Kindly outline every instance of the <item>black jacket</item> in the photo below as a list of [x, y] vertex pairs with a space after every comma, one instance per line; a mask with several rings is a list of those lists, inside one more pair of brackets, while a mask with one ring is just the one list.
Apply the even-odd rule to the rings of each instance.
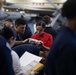
[[52, 27], [46, 27], [45, 32], [46, 32], [52, 35], [53, 37], [54, 40], [55, 38], [57, 33], [56, 32]]

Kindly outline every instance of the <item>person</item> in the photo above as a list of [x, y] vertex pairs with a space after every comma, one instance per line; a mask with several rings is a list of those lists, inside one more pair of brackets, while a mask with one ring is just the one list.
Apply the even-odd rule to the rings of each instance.
[[[7, 41], [4, 39], [5, 38], [0, 35], [0, 74], [3, 75], [15, 75], [14, 72], [12, 64], [12, 60], [11, 53], [10, 49], [9, 49]], [[3, 3], [2, 0], [0, 0], [0, 12], [2, 7]], [[0, 14], [1, 16], [1, 11]]]
[[11, 52], [8, 46], [8, 44], [6, 40], [0, 35], [0, 74], [3, 75], [15, 75], [14, 72], [13, 67], [12, 64], [13, 66], [12, 61]]
[[29, 28], [28, 23], [27, 21], [23, 16], [22, 20], [23, 18], [26, 22], [26, 26], [24, 34], [20, 34], [21, 38], [24, 40], [31, 37], [32, 35], [32, 33], [30, 27]]
[[27, 25], [27, 21], [25, 19], [19, 18], [20, 19], [16, 19], [14, 29], [16, 31], [17, 35], [16, 40], [24, 40], [31, 37], [32, 34], [30, 29]]
[[[24, 34], [27, 23], [24, 19], [20, 18], [19, 18], [17, 19], [16, 19], [15, 23], [14, 28], [12, 28], [16, 37], [15, 45], [24, 44], [28, 42], [28, 39], [23, 40], [21, 36], [19, 35]], [[26, 36], [26, 35], [25, 34], [25, 36]]]
[[41, 21], [37, 23], [36, 26], [36, 33], [31, 36], [31, 38], [42, 41], [43, 42], [35, 42], [36, 45], [40, 47], [41, 47], [42, 51], [49, 51], [51, 46], [53, 42], [53, 40], [52, 35], [48, 34], [49, 33], [44, 32], [45, 28], [45, 23], [42, 21]]
[[[29, 73], [22, 69], [25, 69], [21, 67], [19, 60], [19, 58], [15, 51], [14, 52], [11, 48], [14, 44], [15, 42], [15, 36], [13, 30], [9, 27], [4, 27], [0, 33], [3, 37], [7, 40], [9, 48], [10, 48], [11, 52], [13, 64], [13, 68], [15, 73], [15, 75], [30, 75], [31, 73], [32, 72]], [[8, 35], [7, 33], [8, 31]]]
[[45, 15], [42, 20], [45, 22], [46, 26], [45, 30], [44, 31], [52, 35], [53, 36], [53, 40], [54, 40], [57, 34], [55, 30], [54, 31], [53, 26], [52, 28], [50, 22], [51, 24], [51, 20], [49, 16], [47, 15]]
[[[27, 22], [24, 18], [26, 25], [24, 34], [20, 34], [20, 37], [24, 40], [30, 37], [31, 37], [32, 33], [30, 29], [27, 24]], [[4, 23], [4, 28], [5, 26], [10, 27], [14, 27], [12, 19], [8, 19], [10, 18], [6, 19]], [[22, 17], [21, 19], [23, 19]]]
[[63, 5], [62, 9], [60, 10], [62, 10], [61, 15], [62, 13], [62, 16], [67, 18], [65, 25], [65, 26], [61, 31], [56, 37], [56, 39], [55, 39], [51, 48], [51, 51], [50, 51], [48, 56], [47, 59], [45, 66], [44, 71], [46, 75], [76, 75], [76, 7], [75, 9], [76, 5], [76, 1], [74, 0], [67, 0]]
[[5, 26], [9, 27], [13, 27], [13, 23], [12, 19], [8, 19], [10, 18], [6, 19], [4, 23], [4, 28]]
[[15, 20], [14, 30], [16, 34], [16, 40], [20, 41], [23, 40], [20, 36], [20, 34], [24, 34], [27, 23], [24, 19], [20, 18], [19, 18]]

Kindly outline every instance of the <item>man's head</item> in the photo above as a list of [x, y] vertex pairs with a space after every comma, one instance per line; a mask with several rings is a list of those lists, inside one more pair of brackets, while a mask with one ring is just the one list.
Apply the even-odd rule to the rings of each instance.
[[6, 19], [4, 23], [5, 26], [8, 27], [12, 27], [12, 19]]
[[22, 34], [24, 34], [27, 23], [26, 20], [25, 20], [21, 18], [17, 19], [16, 19], [15, 23], [15, 27], [14, 27], [17, 33]]
[[62, 16], [67, 18], [67, 26], [74, 30], [76, 30], [76, 7], [75, 9], [76, 5], [76, 0], [67, 0], [63, 5], [62, 10], [61, 8], [62, 12]]
[[50, 22], [51, 24], [51, 20], [49, 16], [47, 15], [45, 16], [44, 16], [42, 20], [44, 21], [47, 26]]
[[14, 31], [13, 32], [12, 28], [8, 27], [5, 27], [1, 30], [0, 35], [1, 35], [7, 40], [11, 47], [15, 44], [15, 39], [16, 37]]

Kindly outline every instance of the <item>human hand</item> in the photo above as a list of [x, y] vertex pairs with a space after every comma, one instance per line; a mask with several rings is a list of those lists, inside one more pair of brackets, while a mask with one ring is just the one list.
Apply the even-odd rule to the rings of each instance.
[[29, 39], [26, 39], [22, 41], [24, 43], [22, 44], [28, 43]]
[[41, 63], [45, 64], [46, 59], [45, 54], [43, 51], [40, 51], [39, 54], [40, 57], [42, 57]]
[[40, 42], [35, 42], [36, 45], [40, 47], [42, 47], [43, 43], [39, 41]]

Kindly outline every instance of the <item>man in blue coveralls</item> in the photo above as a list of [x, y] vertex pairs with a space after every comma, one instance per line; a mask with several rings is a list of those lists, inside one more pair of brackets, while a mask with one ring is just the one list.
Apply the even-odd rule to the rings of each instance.
[[9, 48], [8, 44], [5, 39], [1, 36], [0, 37], [0, 75], [14, 75], [13, 67], [12, 64], [13, 66], [12, 62], [11, 51]]
[[55, 40], [54, 41], [49, 54], [47, 58], [47, 59], [44, 69], [45, 75], [76, 75], [76, 1], [74, 0], [69, 0], [65, 2], [61, 10], [62, 10], [62, 16], [67, 18], [66, 24], [65, 26], [57, 36]]

